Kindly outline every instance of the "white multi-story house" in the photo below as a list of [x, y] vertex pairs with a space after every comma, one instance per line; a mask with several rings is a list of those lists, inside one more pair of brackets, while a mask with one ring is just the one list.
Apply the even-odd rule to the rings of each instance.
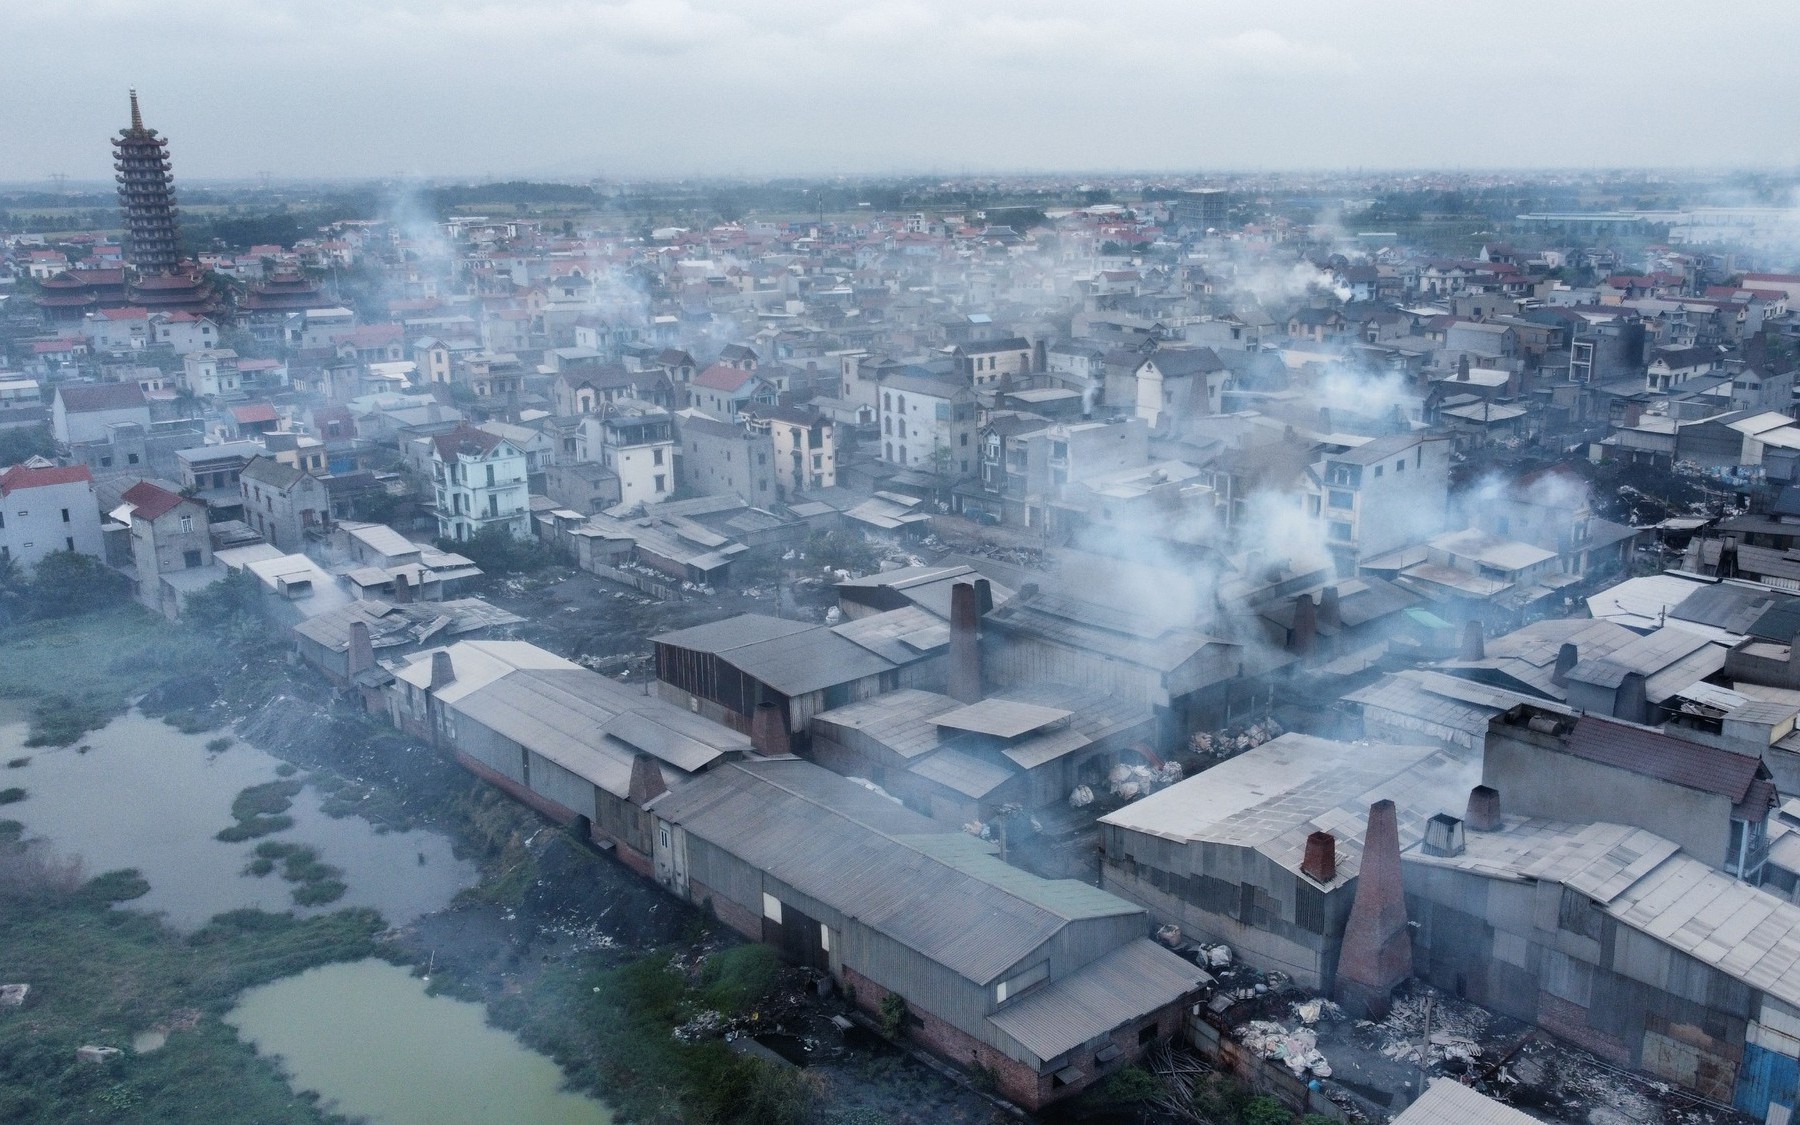
[[235, 393], [240, 389], [239, 358], [235, 351], [228, 349], [207, 349], [190, 353], [184, 357], [181, 378], [182, 386], [196, 397], [211, 397]]
[[500, 436], [475, 429], [461, 429], [433, 437], [432, 465], [439, 537], [462, 542], [491, 527], [504, 527], [515, 539], [529, 536], [527, 461], [524, 452]]
[[751, 428], [769, 432], [773, 445], [775, 479], [783, 497], [810, 490], [836, 487], [836, 444], [834, 423], [813, 409], [783, 406], [756, 406], [748, 413]]
[[0, 472], [0, 559], [7, 559], [29, 569], [54, 552], [65, 551], [103, 557], [103, 544], [100, 518], [91, 473], [85, 465], [57, 466], [38, 457]]
[[881, 380], [880, 413], [882, 461], [958, 478], [979, 472], [980, 452], [976, 439], [977, 417], [975, 396], [968, 386], [942, 379], [895, 375]]
[[1328, 453], [1307, 472], [1301, 501], [1308, 516], [1322, 523], [1323, 538], [1342, 575], [1355, 575], [1357, 563], [1406, 546], [1418, 544], [1443, 531], [1447, 513], [1451, 442], [1446, 436], [1414, 433], [1380, 437], [1361, 445]]
[[578, 446], [578, 460], [598, 463], [618, 477], [622, 505], [653, 504], [667, 500], [675, 489], [675, 439], [672, 415], [654, 404], [622, 399], [601, 405], [595, 413], [583, 416]]
[[160, 312], [150, 314], [148, 321], [151, 343], [168, 347], [178, 356], [217, 348], [219, 341], [218, 327], [210, 318], [183, 311], [166, 313]]

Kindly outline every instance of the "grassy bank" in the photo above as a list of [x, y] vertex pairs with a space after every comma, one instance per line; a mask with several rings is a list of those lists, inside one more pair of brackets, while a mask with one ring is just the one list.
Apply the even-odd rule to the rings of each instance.
[[[189, 937], [178, 934], [148, 916], [110, 908], [109, 901], [143, 893], [146, 887], [134, 874], [111, 873], [83, 883], [74, 868], [19, 843], [17, 831], [0, 832], [0, 979], [32, 988], [22, 1008], [0, 1008], [0, 1120], [16, 1125], [57, 1125], [73, 1121], [121, 1121], [313, 1123], [335, 1120], [290, 1090], [276, 1069], [219, 1020], [240, 990], [327, 962], [369, 956], [381, 921], [373, 911], [352, 910], [306, 920], [254, 911], [228, 913]], [[134, 1035], [152, 1030], [167, 1034], [165, 1046], [144, 1055], [132, 1052]], [[115, 1047], [123, 1052], [98, 1065], [77, 1060], [82, 1046]]]

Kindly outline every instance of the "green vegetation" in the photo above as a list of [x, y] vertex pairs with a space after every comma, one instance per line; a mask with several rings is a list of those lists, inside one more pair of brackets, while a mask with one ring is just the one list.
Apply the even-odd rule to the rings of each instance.
[[27, 791], [19, 787], [10, 787], [0, 790], [0, 805], [16, 803], [26, 799]]
[[49, 425], [45, 423], [34, 426], [0, 430], [0, 466], [11, 466], [37, 456], [52, 458], [56, 457], [56, 445]]
[[336, 901], [346, 893], [348, 887], [341, 881], [342, 870], [319, 860], [316, 850], [307, 846], [275, 841], [265, 841], [256, 847], [254, 860], [245, 868], [245, 873], [254, 876], [266, 876], [280, 864], [282, 879], [297, 884], [292, 892], [293, 901], [299, 906], [317, 906]]
[[880, 1023], [883, 1033], [891, 1039], [899, 1038], [904, 1032], [907, 1026], [908, 1008], [904, 998], [895, 993], [890, 993], [880, 1001], [879, 1010]]
[[[83, 883], [76, 865], [21, 842], [18, 830], [0, 830], [0, 959], [8, 979], [32, 984], [26, 1007], [0, 1013], [0, 1120], [13, 1125], [54, 1125], [77, 1120], [188, 1121], [250, 1121], [298, 1125], [329, 1120], [309, 1100], [293, 1096], [276, 1068], [220, 1021], [239, 991], [319, 964], [368, 956], [382, 921], [373, 911], [353, 910], [308, 920], [247, 910], [222, 916], [188, 939], [146, 915], [112, 909], [109, 904], [139, 896], [148, 888], [135, 871], [111, 872]], [[160, 1027], [173, 1029], [164, 1048], [149, 1054], [125, 1053], [99, 1066], [77, 1062], [75, 1049], [88, 1044], [129, 1048], [134, 1033]]]
[[284, 814], [304, 784], [298, 781], [282, 780], [249, 787], [241, 791], [233, 801], [232, 810], [236, 823], [216, 834], [215, 838], [225, 842], [240, 842], [272, 834], [293, 827], [293, 818]]
[[467, 540], [439, 539], [437, 543], [438, 549], [468, 557], [488, 575], [501, 575], [533, 573], [565, 561], [561, 553], [534, 538], [515, 538], [502, 526], [491, 526], [481, 530]]
[[231, 738], [224, 736], [211, 739], [206, 743], [206, 748], [209, 753], [220, 753], [230, 749], [234, 743]]
[[7, 768], [14, 769], [27, 767], [32, 759], [28, 756], [10, 759], [6, 764]]
[[572, 966], [547, 969], [531, 993], [495, 1004], [495, 1018], [507, 1026], [521, 1025], [526, 1040], [551, 1053], [579, 1086], [597, 1087], [617, 1110], [620, 1121], [717, 1123], [721, 1125], [796, 1125], [810, 1121], [820, 1089], [809, 1073], [735, 1054], [721, 1039], [682, 1040], [672, 1032], [702, 1011], [718, 1011], [730, 1019], [750, 1015], [765, 1001], [774, 982], [773, 955], [761, 946], [745, 946], [710, 956], [692, 979], [670, 954], [654, 954], [621, 967], [586, 971]]
[[71, 745], [88, 731], [98, 729], [124, 710], [130, 698], [144, 689], [144, 668], [161, 667], [192, 669], [213, 666], [224, 659], [215, 642], [171, 628], [130, 601], [115, 601], [77, 616], [35, 621], [0, 628], [0, 640], [10, 659], [0, 663], [0, 697], [32, 700], [30, 746]]

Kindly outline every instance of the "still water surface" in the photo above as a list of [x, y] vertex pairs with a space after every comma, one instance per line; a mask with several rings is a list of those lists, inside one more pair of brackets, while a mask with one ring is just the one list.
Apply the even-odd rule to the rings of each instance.
[[379, 832], [361, 817], [330, 818], [321, 811], [319, 795], [309, 786], [296, 796], [288, 812], [296, 826], [267, 838], [313, 846], [324, 862], [344, 869], [345, 897], [320, 909], [295, 908], [289, 885], [276, 874], [258, 878], [241, 874], [258, 841], [223, 843], [212, 836], [234, 822], [230, 804], [242, 789], [278, 779], [276, 758], [242, 741], [217, 754], [204, 749], [216, 733], [189, 735], [134, 711], [83, 738], [90, 750], [25, 748], [25, 723], [0, 725], [0, 759], [31, 758], [23, 768], [0, 770], [0, 786], [26, 787], [27, 800], [0, 808], [0, 817], [22, 821], [29, 835], [44, 838], [60, 854], [81, 856], [89, 875], [130, 866], [139, 869], [152, 887], [148, 895], [126, 904], [131, 909], [163, 913], [170, 924], [191, 931], [222, 911], [251, 907], [310, 915], [359, 905], [377, 908], [394, 927], [446, 906], [457, 892], [477, 881], [474, 865], [454, 858], [449, 837], [427, 831]]
[[425, 983], [403, 968], [373, 959], [320, 967], [245, 992], [226, 1020], [265, 1055], [277, 1056], [294, 1089], [317, 1091], [334, 1111], [383, 1125], [605, 1125], [613, 1120], [602, 1103], [561, 1089], [562, 1074], [551, 1060], [524, 1047], [508, 1033], [486, 1025], [481, 1006], [427, 993]]

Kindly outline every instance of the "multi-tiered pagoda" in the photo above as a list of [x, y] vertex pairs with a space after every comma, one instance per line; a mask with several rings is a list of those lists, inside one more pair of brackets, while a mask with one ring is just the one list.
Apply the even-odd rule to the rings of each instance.
[[171, 167], [167, 152], [167, 140], [144, 126], [135, 90], [130, 91], [131, 124], [112, 141], [119, 198], [125, 221], [124, 251], [127, 263], [136, 269], [141, 277], [162, 273], [175, 273], [180, 265], [180, 236]]

